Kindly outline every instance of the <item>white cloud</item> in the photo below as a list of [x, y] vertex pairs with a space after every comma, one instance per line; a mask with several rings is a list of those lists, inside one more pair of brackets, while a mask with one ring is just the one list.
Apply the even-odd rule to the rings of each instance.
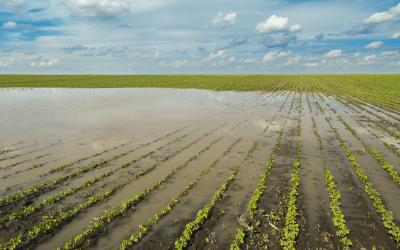
[[158, 61], [162, 59], [161, 54], [158, 50], [155, 54], [156, 55], [152, 57], [151, 60], [156, 61]]
[[303, 65], [308, 66], [317, 66], [320, 64], [318, 63], [306, 63]]
[[247, 59], [243, 61], [246, 63], [257, 63], [257, 58], [250, 58], [252, 59]]
[[13, 63], [14, 62], [14, 58], [11, 58], [11, 60], [6, 62], [2, 63], [2, 61], [0, 61], [0, 67], [6, 67], [8, 65]]
[[234, 70], [237, 71], [241, 69], [242, 67], [243, 66], [239, 65], [237, 66], [236, 66]]
[[325, 57], [337, 57], [342, 56], [342, 50], [331, 50], [330, 52], [325, 55]]
[[286, 62], [278, 65], [279, 66], [288, 66], [292, 65], [297, 64], [297, 63], [301, 57], [302, 56], [297, 55], [294, 57], [288, 58], [290, 59]]
[[296, 25], [292, 25], [290, 29], [288, 29], [292, 32], [294, 32], [301, 31], [302, 27], [301, 25], [297, 24]]
[[225, 52], [225, 50], [219, 50], [217, 54], [211, 53], [210, 52], [210, 57], [208, 58], [202, 59], [208, 61], [209, 61], [219, 57], [222, 58], [226, 58], [227, 56]]
[[264, 57], [262, 61], [263, 62], [271, 61], [277, 53], [278, 52], [273, 52], [271, 51], [267, 53]]
[[130, 6], [129, 2], [122, 0], [100, 0], [102, 1], [96, 0], [65, 0], [63, 3], [72, 10], [79, 15], [82, 16], [94, 18], [101, 19], [105, 20], [116, 19], [116, 16], [121, 14], [125, 12], [130, 13]]
[[228, 64], [229, 62], [233, 62], [238, 58], [234, 57], [230, 57], [229, 61], [228, 59]]
[[395, 39], [400, 38], [400, 33], [395, 33], [389, 38], [391, 39]]
[[372, 15], [368, 18], [363, 21], [364, 24], [379, 23], [385, 22], [388, 21], [396, 21], [400, 19], [400, 3], [396, 6], [391, 8], [386, 12], [378, 12]]
[[260, 33], [270, 33], [275, 32], [284, 31], [287, 29], [287, 25], [289, 21], [289, 18], [285, 17], [279, 17], [275, 15], [273, 15], [270, 17], [265, 21], [260, 23], [256, 26], [255, 32], [256, 31]]
[[370, 59], [374, 59], [377, 57], [374, 55], [370, 55], [372, 56], [365, 56], [365, 61], [368, 61]]
[[224, 61], [224, 59], [223, 59], [218, 63], [222, 65]]
[[327, 61], [325, 59], [321, 61], [321, 64], [323, 64]]
[[12, 21], [10, 21], [6, 23], [3, 23], [3, 28], [8, 29], [13, 29], [17, 27], [17, 23]]
[[173, 65], [173, 67], [177, 68], [181, 67], [181, 66], [186, 64], [187, 63], [187, 59], [182, 60], [184, 61], [176, 61]]
[[382, 47], [383, 43], [384, 42], [378, 41], [377, 42], [373, 42], [369, 44], [364, 47], [366, 49], [376, 49]]
[[381, 55], [385, 56], [395, 54], [397, 55], [399, 53], [396, 51], [384, 51], [386, 52], [382, 52]]
[[293, 51], [289, 51], [285, 52], [281, 52], [276, 56], [279, 57], [285, 57], [291, 54], [292, 52]]
[[355, 57], [361, 56], [361, 53], [356, 52], [352, 55]]
[[400, 62], [391, 62], [390, 65], [399, 65], [400, 67]]
[[[210, 22], [210, 26], [215, 27], [226, 28], [226, 27], [234, 25], [238, 23], [238, 21], [236, 18], [237, 13], [235, 12], [230, 13], [224, 16], [223, 12], [219, 12], [217, 16]], [[204, 28], [207, 29], [208, 27], [208, 23]]]
[[38, 65], [41, 66], [51, 66], [57, 64], [59, 61], [59, 59], [52, 59], [48, 62], [42, 62]]
[[39, 55], [37, 55], [35, 56], [26, 57], [25, 59], [30, 60], [39, 60], [43, 57]]

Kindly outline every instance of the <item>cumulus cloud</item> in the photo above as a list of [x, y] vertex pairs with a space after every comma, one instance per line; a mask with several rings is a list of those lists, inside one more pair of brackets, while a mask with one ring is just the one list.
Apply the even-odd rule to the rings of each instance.
[[239, 46], [243, 44], [247, 44], [247, 37], [243, 37], [241, 38], [235, 38], [231, 41], [225, 46], [221, 48], [218, 48], [224, 50], [233, 48]]
[[39, 60], [43, 57], [39, 55], [35, 56], [31, 56], [24, 58], [27, 60]]
[[285, 17], [279, 17], [275, 15], [273, 15], [270, 17], [265, 21], [261, 22], [256, 26], [255, 31], [261, 33], [270, 33], [287, 31], [288, 26], [289, 18]]
[[377, 49], [382, 47], [383, 43], [384, 42], [378, 41], [377, 42], [373, 42], [369, 44], [364, 47], [366, 49]]
[[305, 63], [304, 65], [308, 67], [309, 66], [317, 66], [320, 64], [318, 63]]
[[257, 58], [250, 58], [252, 59], [247, 59], [243, 61], [246, 63], [258, 63]]
[[0, 61], [0, 67], [5, 67], [13, 63], [14, 62], [14, 58], [11, 58], [11, 60], [3, 63], [4, 62]]
[[35, 29], [32, 25], [28, 24], [16, 24], [18, 23], [11, 21], [10, 21], [3, 23], [3, 24], [2, 28], [5, 29], [31, 29], [29, 30]]
[[81, 45], [77, 45], [73, 46], [70, 46], [62, 48], [63, 51], [64, 49], [64, 53], [72, 53], [73, 51], [82, 50], [86, 50], [87, 48], [88, 47], [84, 47]]
[[365, 61], [368, 61], [370, 59], [375, 59], [376, 57], [376, 55], [372, 55], [370, 56], [366, 56], [364, 57]]
[[271, 61], [277, 53], [278, 52], [273, 52], [271, 51], [267, 53], [264, 57], [262, 61], [263, 62]]
[[297, 32], [302, 30], [302, 26], [298, 24], [294, 25], [292, 25], [289, 30], [291, 32]]
[[323, 33], [319, 33], [321, 34], [315, 35], [315, 39], [316, 38], [319, 43], [320, 41], [320, 40], [324, 38], [324, 37]]
[[337, 57], [342, 56], [342, 50], [332, 50], [323, 57]]
[[279, 57], [285, 57], [291, 54], [292, 52], [293, 51], [289, 51], [285, 52], [281, 52], [276, 56]]
[[230, 60], [229, 58], [228, 63], [232, 62], [236, 62], [234, 61], [237, 60], [237, 58], [235, 57], [230, 57]]
[[289, 60], [288, 61], [278, 65], [279, 66], [288, 66], [292, 65], [297, 64], [297, 63], [301, 57], [302, 56], [297, 55], [294, 57], [289, 58]]
[[396, 39], [400, 38], [400, 33], [395, 33], [389, 38], [392, 39]]
[[239, 65], [237, 66], [236, 66], [234, 70], [237, 71], [241, 69], [242, 67], [243, 66]]
[[391, 62], [390, 65], [396, 65], [400, 66], [400, 62]]
[[384, 51], [386, 52], [382, 52], [381, 55], [386, 56], [395, 54], [396, 56], [398, 53], [398, 51]]
[[94, 54], [92, 53], [82, 53], [84, 54], [79, 54], [79, 56], [92, 57], [93, 57]]
[[361, 56], [361, 53], [357, 53], [357, 52], [352, 55], [355, 57]]
[[130, 13], [130, 3], [124, 0], [100, 0], [102, 1], [94, 0], [65, 0], [63, 3], [73, 11], [75, 15], [92, 18], [100, 20], [116, 20], [118, 15], [120, 15], [123, 13]]
[[200, 51], [205, 51], [206, 49], [202, 46], [198, 46], [197, 50], [198, 49]]
[[[50, 61], [46, 62], [42, 62], [38, 65], [41, 66], [52, 66], [58, 63], [59, 61], [59, 59], [51, 59]], [[36, 63], [32, 63], [35, 65], [36, 65]]]
[[391, 8], [386, 12], [377, 12], [361, 22], [361, 23], [356, 25], [350, 30], [336, 34], [330, 34], [327, 36], [338, 36], [336, 37], [345, 36], [349, 36], [366, 35], [380, 31], [395, 29], [397, 29], [398, 25], [398, 21], [400, 20], [400, 3], [396, 6]]
[[225, 52], [225, 50], [219, 50], [217, 54], [211, 53], [209, 57], [204, 59], [205, 61], [209, 61], [214, 59], [217, 58], [226, 58], [227, 56]]
[[238, 23], [238, 21], [236, 18], [237, 13], [236, 12], [228, 13], [228, 14], [224, 16], [223, 12], [219, 12], [217, 16], [208, 24], [207, 23], [204, 27], [204, 29], [208, 29], [210, 26], [212, 27], [227, 28], [228, 26], [232, 26]]
[[331, 50], [330, 47], [320, 47], [322, 48], [313, 49], [309, 49], [309, 52], [314, 53], [325, 53]]
[[151, 58], [151, 60], [156, 61], [158, 61], [162, 59], [161, 54], [159, 51], [156, 51], [155, 55]]
[[386, 12], [378, 12], [372, 15], [368, 18], [362, 21], [364, 22], [361, 23], [367, 24], [376, 23], [380, 23], [390, 21], [395, 21], [400, 20], [400, 3], [396, 6], [391, 8]]

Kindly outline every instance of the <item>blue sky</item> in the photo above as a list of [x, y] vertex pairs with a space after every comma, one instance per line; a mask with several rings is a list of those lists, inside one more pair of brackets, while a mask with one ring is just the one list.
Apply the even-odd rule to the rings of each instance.
[[362, 73], [400, 73], [400, 1], [340, 0], [313, 1], [275, 0], [249, 0], [245, 1], [229, 0], [210, 1], [174, 0], [0, 0], [0, 74], [277, 74]]

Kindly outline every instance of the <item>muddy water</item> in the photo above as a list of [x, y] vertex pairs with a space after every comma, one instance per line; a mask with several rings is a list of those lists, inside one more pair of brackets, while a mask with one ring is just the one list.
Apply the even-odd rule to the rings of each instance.
[[[0, 198], [53, 179], [66, 176], [71, 172], [123, 153], [127, 154], [104, 165], [68, 180], [61, 184], [53, 185], [41, 195], [16, 204], [37, 204], [50, 196], [82, 184], [89, 179], [100, 176], [154, 150], [153, 154], [72, 195], [68, 195], [61, 201], [43, 208], [32, 216], [40, 220], [40, 213], [56, 211], [69, 205], [82, 203], [158, 163], [153, 170], [118, 190], [105, 201], [86, 209], [42, 240], [30, 242], [37, 249], [53, 249], [65, 243], [68, 238], [84, 231], [93, 219], [118, 206], [125, 200], [149, 187], [193, 156], [197, 156], [160, 187], [146, 195], [145, 199], [137, 204], [133, 213], [107, 224], [101, 235], [81, 248], [106, 249], [118, 246], [159, 210], [163, 208], [205, 169], [211, 169], [166, 216], [159, 221], [133, 249], [160, 249], [149, 247], [148, 242], [161, 240], [166, 243], [161, 236], [178, 237], [187, 223], [195, 220], [197, 212], [211, 201], [213, 195], [230, 174], [230, 168], [240, 167], [240, 172], [230, 188], [224, 201], [216, 205], [216, 211], [226, 211], [216, 222], [197, 232], [196, 237], [215, 237], [221, 249], [228, 249], [240, 225], [234, 219], [237, 212], [248, 216], [247, 206], [260, 179], [282, 128], [284, 132], [279, 150], [258, 207], [265, 210], [278, 209], [276, 187], [288, 195], [297, 139], [302, 141], [299, 194], [297, 206], [306, 216], [308, 225], [301, 228], [299, 239], [302, 243], [306, 237], [310, 237], [311, 247], [329, 247], [330, 242], [322, 242], [321, 231], [335, 236], [336, 229], [331, 221], [329, 192], [325, 188], [324, 167], [328, 168], [334, 177], [337, 188], [342, 194], [341, 207], [351, 232], [348, 239], [356, 239], [369, 248], [391, 240], [386, 236], [380, 241], [374, 240], [374, 234], [387, 233], [381, 224], [381, 218], [376, 214], [369, 216], [373, 210], [371, 202], [325, 118], [329, 116], [350, 149], [363, 149], [362, 145], [336, 118], [335, 110], [370, 145], [379, 152], [383, 152], [386, 160], [398, 169], [398, 158], [379, 141], [392, 138], [385, 132], [385, 138], [374, 138], [371, 133], [383, 134], [380, 128], [360, 120], [368, 129], [361, 128], [357, 122], [361, 114], [367, 113], [355, 106], [351, 108], [324, 94], [306, 94], [303, 86], [303, 94], [288, 91], [244, 93], [170, 89], [20, 89], [0, 92], [1, 106], [5, 107], [5, 113], [0, 114], [0, 126], [5, 129], [0, 132], [0, 150], [15, 150], [0, 154], [0, 158], [22, 155], [16, 158], [0, 161], [0, 175], [9, 175], [0, 182]], [[357, 161], [364, 167], [368, 177], [397, 222], [400, 215], [397, 210], [399, 187], [393, 184], [379, 164], [366, 153], [362, 155], [354, 153]], [[42, 177], [38, 176], [62, 164], [66, 164], [97, 153], [101, 154], [68, 167], [61, 171]], [[311, 115], [315, 118], [318, 132], [323, 139], [323, 150], [319, 149], [317, 138], [313, 133]], [[18, 220], [6, 223], [7, 231], [19, 234]], [[254, 142], [258, 142], [257, 148], [243, 161]], [[228, 154], [223, 154], [238, 138], [242, 138]], [[298, 138], [297, 121], [301, 118], [302, 135]], [[4, 211], [20, 211], [10, 205], [0, 209]], [[337, 237], [331, 241], [335, 247], [341, 245]], [[0, 244], [7, 242], [11, 236], [2, 236]], [[167, 161], [160, 163], [162, 159], [178, 153]], [[45, 163], [39, 168], [32, 168], [33, 164]], [[31, 223], [26, 227], [30, 230], [37, 224]], [[208, 164], [220, 158], [214, 167]], [[199, 155], [200, 151], [210, 145], [209, 149]], [[208, 243], [205, 249], [216, 246]], [[314, 230], [319, 223], [322, 229]], [[362, 239], [364, 233], [370, 238]], [[372, 113], [376, 109], [367, 107]], [[25, 161], [15, 166], [9, 165]], [[310, 112], [307, 97], [311, 105]]]

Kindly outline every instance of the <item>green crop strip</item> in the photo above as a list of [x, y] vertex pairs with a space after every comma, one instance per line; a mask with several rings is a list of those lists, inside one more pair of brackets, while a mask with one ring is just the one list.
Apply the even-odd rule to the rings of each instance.
[[366, 193], [368, 194], [370, 198], [373, 202], [373, 205], [381, 215], [384, 227], [388, 229], [389, 234], [391, 234], [394, 238], [397, 243], [398, 247], [400, 247], [400, 227], [396, 226], [393, 220], [393, 214], [391, 211], [387, 211], [380, 198], [379, 194], [372, 186], [370, 182], [365, 183], [367, 177], [361, 167], [356, 161], [350, 150], [346, 146], [343, 141], [340, 137], [336, 129], [333, 128], [329, 120], [329, 118], [325, 117], [330, 126], [333, 130], [342, 146], [343, 151], [345, 152], [348, 157], [350, 161], [352, 166], [356, 168], [356, 171], [365, 188]]
[[253, 146], [249, 151], [245, 158], [243, 158], [243, 161], [247, 160], [250, 155], [251, 154], [252, 154], [257, 146], [257, 145], [259, 141], [256, 141]]
[[[177, 198], [176, 196], [173, 196], [171, 203], [168, 204], [166, 208], [161, 209], [155, 216], [153, 220], [153, 218], [149, 218], [149, 220], [150, 224], [142, 224], [138, 226], [143, 230], [132, 235], [131, 236], [128, 240], [124, 240], [119, 248], [119, 249], [124, 250], [135, 242], [138, 242], [142, 237], [146, 235], [148, 231], [150, 231], [153, 225], [157, 224], [158, 221], [165, 216], [168, 212], [172, 210], [175, 205], [180, 201], [181, 201], [181, 198]], [[197, 181], [202, 179], [200, 178], [202, 177], [198, 177], [189, 183], [185, 190], [184, 189], [181, 193], [186, 195], [189, 190], [193, 187], [194, 187]], [[202, 176], [203, 176], [209, 172], [208, 168], [207, 170], [203, 171], [201, 175]], [[117, 250], [118, 246], [112, 249]]]
[[296, 205], [295, 205], [297, 200], [299, 180], [300, 168], [299, 169], [300, 164], [301, 146], [301, 141], [297, 139], [296, 154], [296, 159], [293, 165], [294, 170], [292, 176], [291, 180], [292, 184], [290, 196], [290, 200], [288, 206], [288, 211], [286, 217], [284, 232], [283, 238], [281, 240], [281, 244], [285, 250], [288, 249], [295, 249], [296, 239], [299, 233], [299, 226], [296, 221], [296, 216], [298, 215]]
[[281, 129], [280, 134], [277, 141], [275, 145], [275, 147], [270, 157], [269, 161], [266, 165], [266, 171], [261, 175], [261, 179], [249, 203], [247, 211], [251, 212], [250, 213], [251, 218], [253, 218], [254, 211], [257, 210], [257, 202], [262, 194], [265, 188], [265, 183], [267, 178], [270, 173], [269, 171], [272, 167], [275, 161], [276, 153], [280, 146], [280, 141], [283, 135], [283, 129]]
[[385, 160], [382, 155], [378, 153], [373, 149], [366, 144], [357, 134], [341, 117], [342, 116], [337, 116], [346, 127], [348, 129], [349, 129], [354, 136], [363, 143], [363, 145], [370, 154], [370, 155], [374, 157], [378, 163], [382, 165], [382, 169], [383, 168], [388, 171], [394, 182], [395, 181], [400, 187], [400, 178], [398, 175], [397, 171], [394, 170], [392, 165], [390, 164], [386, 161]]
[[374, 123], [376, 125], [380, 127], [391, 135], [397, 138], [398, 139], [400, 139], [400, 137], [398, 133], [393, 132], [393, 131], [388, 129], [382, 125], [382, 124], [375, 121], [371, 119], [371, 118], [364, 115], [360, 116], [369, 120], [369, 121]]
[[0, 159], [0, 161], [3, 161], [15, 158], [22, 156], [20, 155], [13, 155], [15, 156], [5, 157]]
[[[104, 165], [110, 161], [121, 157], [134, 151], [135, 150], [130, 150], [130, 151], [118, 155], [114, 155], [111, 159], [101, 161], [98, 163], [81, 168], [75, 172], [71, 172], [68, 176], [63, 177], [55, 178], [52, 180], [53, 184], [61, 183], [68, 179], [73, 178], [78, 175], [82, 173], [84, 173], [96, 168]], [[0, 204], [5, 204], [17, 199], [37, 190], [40, 190], [47, 184], [49, 187], [51, 184], [50, 180], [45, 183], [43, 183], [39, 185], [34, 186], [22, 192], [19, 191], [13, 195], [7, 196], [5, 200], [1, 199], [0, 200]], [[138, 160], [142, 159], [143, 156], [142, 156], [136, 160], [134, 160], [130, 163], [125, 163], [128, 164], [128, 165], [137, 161]], [[148, 143], [136, 149], [141, 148], [142, 148], [147, 146], [152, 143]], [[174, 142], [170, 142], [170, 143], [162, 147], [158, 148], [158, 150], [172, 143]], [[152, 154], [156, 151], [153, 151], [148, 154]], [[182, 138], [187, 136], [188, 135], [184, 135]], [[179, 138], [174, 141], [176, 141], [181, 138]], [[60, 170], [56, 170], [53, 172], [58, 171]], [[214, 132], [217, 128], [213, 130]], [[54, 170], [49, 170], [52, 171]]]
[[[78, 214], [81, 210], [89, 206], [91, 206], [100, 202], [108, 197], [113, 194], [116, 190], [121, 189], [132, 181], [134, 181], [139, 177], [149, 172], [161, 163], [168, 160], [173, 157], [181, 151], [177, 151], [174, 155], [167, 157], [159, 162], [148, 168], [145, 172], [141, 172], [133, 177], [128, 179], [121, 184], [116, 185], [111, 189], [101, 194], [96, 195], [97, 198], [93, 197], [83, 204], [78, 205], [72, 209], [67, 212], [61, 213], [54, 219], [46, 220], [40, 223], [38, 227], [36, 227], [28, 233], [28, 237], [31, 238], [38, 234], [43, 233], [55, 226], [59, 225], [66, 219], [73, 216], [74, 214]], [[187, 162], [182, 164], [172, 171], [167, 175], [165, 175], [163, 179], [155, 184], [150, 188], [143, 192], [134, 196], [133, 198], [129, 200], [124, 203], [121, 209], [125, 210], [128, 206], [136, 203], [140, 199], [144, 197], [147, 193], [156, 188], [171, 176], [186, 165], [190, 161], [197, 158], [196, 156], [190, 158]], [[8, 249], [13, 249], [20, 244], [25, 237], [21, 235], [18, 237], [10, 240], [5, 246], [8, 245]], [[111, 213], [106, 213], [103, 217], [107, 220], [116, 216], [120, 213], [115, 209]], [[81, 235], [88, 235], [94, 232], [93, 226], [88, 228], [86, 232], [77, 236], [80, 238], [85, 237]], [[209, 146], [202, 150], [201, 153], [210, 148], [214, 144], [218, 141], [224, 137], [220, 137], [220, 138], [216, 140]], [[196, 142], [197, 140], [188, 146], [180, 150], [182, 151], [187, 148]], [[77, 244], [79, 240], [75, 239]], [[71, 240], [65, 244], [69, 244]], [[4, 250], [1, 247], [0, 250]]]
[[[27, 207], [25, 207], [23, 211], [13, 213], [7, 217], [0, 220], [0, 222], [4, 223], [9, 220], [14, 220], [27, 215], [39, 209], [45, 205], [48, 205], [59, 202], [59, 201], [67, 196], [75, 193], [80, 190], [84, 188], [92, 185], [97, 182], [114, 174], [114, 173], [127, 167], [133, 163], [135, 163], [143, 159], [148, 156], [152, 155], [155, 152], [151, 152], [148, 154], [140, 157], [122, 165], [122, 166], [107, 173], [103, 173], [100, 177], [96, 177], [92, 179], [88, 180], [82, 185], [78, 187], [71, 187], [68, 192], [66, 191], [60, 191], [60, 195], [51, 196], [47, 198], [41, 203], [34, 206], [31, 205]], [[189, 146], [208, 135], [209, 134], [205, 134], [204, 136], [194, 142], [192, 142]], [[183, 150], [182, 148], [178, 153]], [[212, 130], [211, 132], [216, 130], [216, 129]], [[168, 160], [168, 157], [164, 158]]]
[[48, 197], [39, 204], [33, 206], [29, 204], [29, 206], [24, 208], [24, 210], [19, 212], [15, 212], [4, 218], [0, 220], [0, 223], [4, 223], [11, 220], [15, 220], [23, 216], [25, 216], [39, 209], [44, 206], [59, 202], [59, 201], [67, 196], [75, 193], [80, 190], [90, 186], [97, 182], [102, 180], [105, 178], [109, 177], [114, 174], [114, 173], [127, 167], [133, 163], [135, 163], [154, 153], [150, 152], [149, 154], [143, 155], [139, 158], [134, 160], [129, 163], [123, 164], [122, 166], [107, 173], [103, 173], [100, 177], [96, 177], [92, 179], [86, 181], [80, 186], [76, 187], [72, 187], [67, 191], [60, 191], [60, 195], [50, 196]]
[[181, 250], [187, 246], [187, 241], [190, 240], [191, 235], [198, 229], [199, 229], [200, 225], [203, 224], [206, 219], [213, 208], [216, 202], [220, 201], [225, 194], [229, 184], [234, 178], [235, 175], [238, 171], [238, 169], [234, 171], [232, 171], [230, 176], [222, 185], [221, 189], [219, 190], [215, 193], [213, 198], [209, 204], [198, 212], [197, 215], [197, 219], [193, 222], [191, 222], [187, 224], [182, 236], [176, 241], [175, 240], [175, 245], [176, 249]]
[[340, 241], [344, 244], [343, 249], [346, 250], [350, 250], [349, 246], [353, 246], [351, 240], [346, 237], [350, 232], [350, 230], [346, 227], [345, 222], [344, 216], [340, 208], [341, 203], [337, 201], [341, 198], [340, 192], [336, 189], [336, 185], [333, 181], [334, 177], [333, 176], [327, 168], [325, 168], [325, 178], [331, 200], [330, 207], [334, 217], [332, 220], [334, 223], [335, 227], [339, 229], [336, 233], [337, 236], [342, 238], [341, 239]]
[[313, 122], [314, 133], [317, 137], [318, 138], [318, 142], [320, 149], [323, 149], [322, 143], [322, 139], [318, 133], [318, 130], [316, 129], [316, 125], [315, 121], [313, 117], [311, 117], [311, 118]]

